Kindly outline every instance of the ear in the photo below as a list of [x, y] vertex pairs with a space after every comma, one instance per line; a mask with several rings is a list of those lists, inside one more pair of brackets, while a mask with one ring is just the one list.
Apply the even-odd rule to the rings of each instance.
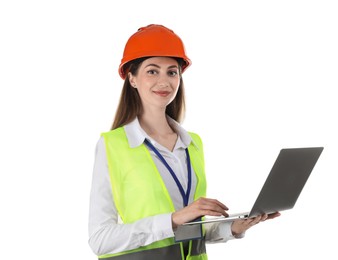
[[129, 72], [128, 75], [129, 82], [132, 87], [136, 88], [136, 85], [135, 78], [132, 74], [132, 73]]

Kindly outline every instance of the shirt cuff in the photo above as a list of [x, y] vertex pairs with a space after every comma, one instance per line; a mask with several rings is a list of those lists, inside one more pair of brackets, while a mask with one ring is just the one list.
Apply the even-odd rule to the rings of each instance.
[[232, 223], [234, 222], [225, 222], [223, 223], [219, 223], [219, 231], [222, 236], [223, 234], [223, 237], [228, 237], [230, 241], [230, 239], [234, 239], [243, 238], [245, 235], [245, 233], [242, 233], [237, 235], [233, 235], [231, 229]]
[[231, 229], [232, 222], [223, 222], [219, 223], [205, 224], [206, 232], [206, 241], [209, 243], [217, 243], [226, 242], [229, 240], [231, 240], [244, 237], [245, 233], [235, 236], [233, 236]]
[[154, 216], [153, 219], [153, 228], [152, 226], [153, 233], [156, 238], [156, 240], [161, 240], [167, 238], [174, 237], [174, 233], [172, 227], [172, 219], [171, 217], [172, 213], [165, 213], [167, 214], [162, 214]]

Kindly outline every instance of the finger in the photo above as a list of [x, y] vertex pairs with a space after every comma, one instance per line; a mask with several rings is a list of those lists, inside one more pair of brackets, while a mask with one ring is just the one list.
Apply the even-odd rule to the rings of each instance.
[[268, 219], [272, 219], [281, 215], [280, 212], [274, 212], [276, 213], [268, 214], [267, 220]]
[[219, 216], [221, 215], [228, 216], [228, 213], [222, 208], [218, 205], [214, 204], [204, 204], [206, 205], [202, 205], [200, 209], [203, 210], [205, 215], [215, 215]]
[[202, 203], [208, 203], [215, 204], [222, 208], [224, 210], [229, 210], [229, 208], [224, 204], [216, 199], [204, 198], [200, 198], [199, 201], [200, 199]]
[[213, 199], [214, 203], [215, 203], [224, 210], [229, 210], [229, 209], [226, 205], [219, 201], [215, 199]]
[[257, 224], [261, 221], [262, 217], [262, 215], [259, 215], [255, 217], [250, 219], [252, 221], [248, 224], [252, 226]]
[[268, 220], [268, 214], [263, 214], [260, 221], [261, 221], [261, 222], [266, 220], [267, 218]]
[[225, 210], [228, 208], [223, 206], [225, 205], [217, 203], [217, 200], [211, 199], [207, 199], [203, 198], [205, 199], [199, 199], [198, 204], [198, 210], [202, 211], [204, 215], [220, 216], [221, 215], [228, 216], [228, 215]]

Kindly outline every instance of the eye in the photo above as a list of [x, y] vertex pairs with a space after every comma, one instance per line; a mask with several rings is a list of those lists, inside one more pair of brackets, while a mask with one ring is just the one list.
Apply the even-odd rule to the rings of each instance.
[[152, 69], [151, 69], [147, 71], [147, 74], [154, 75], [158, 74], [158, 72], [156, 70]]
[[178, 75], [178, 71], [176, 70], [170, 70], [169, 72], [168, 70], [168, 75], [172, 77], [176, 77], [174, 76]]

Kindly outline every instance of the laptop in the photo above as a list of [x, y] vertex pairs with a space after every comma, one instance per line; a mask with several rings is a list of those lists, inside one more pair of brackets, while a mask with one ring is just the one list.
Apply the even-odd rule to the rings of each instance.
[[267, 178], [255, 202], [250, 211], [246, 211], [236, 214], [231, 214], [227, 217], [207, 217], [203, 220], [199, 219], [194, 221], [183, 224], [184, 225], [191, 225], [215, 222], [219, 222], [232, 221], [238, 219], [245, 219], [254, 217], [265, 213], [270, 214], [281, 211], [288, 210], [293, 208], [314, 167], [324, 148], [322, 147], [306, 147], [304, 148], [287, 148], [281, 149]]

